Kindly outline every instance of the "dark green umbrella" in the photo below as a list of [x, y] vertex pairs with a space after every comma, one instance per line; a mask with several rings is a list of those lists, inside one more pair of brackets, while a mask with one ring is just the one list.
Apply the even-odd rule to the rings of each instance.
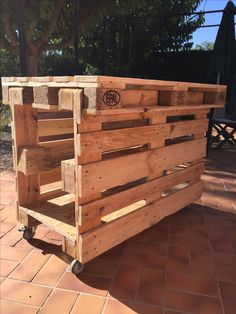
[[217, 35], [209, 65], [209, 74], [215, 74], [217, 78], [217, 83], [220, 83], [221, 79], [227, 82], [231, 79], [234, 72], [236, 72], [236, 54], [235, 35], [234, 20], [234, 16], [236, 13], [236, 8], [231, 0], [229, 1], [226, 6], [224, 10], [222, 18]]

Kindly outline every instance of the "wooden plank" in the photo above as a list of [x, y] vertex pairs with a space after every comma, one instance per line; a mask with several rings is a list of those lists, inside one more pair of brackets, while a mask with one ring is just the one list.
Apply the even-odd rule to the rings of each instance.
[[128, 206], [143, 199], [146, 199], [147, 204], [159, 198], [160, 198], [162, 192], [181, 182], [195, 182], [200, 180], [201, 173], [203, 172], [203, 162], [194, 166], [189, 167], [173, 173], [169, 175], [161, 177], [149, 182], [127, 189], [123, 191], [110, 196], [104, 197], [102, 199], [91, 202], [80, 206], [79, 211], [79, 232], [83, 233], [101, 224], [101, 219], [102, 217], [120, 209]]
[[115, 88], [111, 89], [89, 88], [84, 88], [84, 108], [95, 108], [99, 110], [104, 110], [116, 108], [133, 107], [144, 107], [153, 106], [157, 105], [158, 101], [158, 92], [154, 90], [135, 90], [119, 89]]
[[37, 104], [54, 105], [58, 105], [58, 96], [59, 88], [54, 87], [42, 86], [35, 86], [33, 87], [34, 103]]
[[[16, 164], [20, 158], [20, 147], [24, 145], [37, 145], [38, 141], [37, 126], [37, 110], [33, 109], [31, 105], [27, 106], [15, 105], [14, 100], [14, 91], [10, 88], [10, 103], [12, 108], [12, 112], [14, 125], [14, 138], [15, 156]], [[23, 205], [36, 200], [39, 198], [40, 189], [39, 182], [39, 178], [38, 174], [27, 176], [17, 170], [16, 174], [17, 178], [17, 184], [18, 204]]]
[[177, 110], [180, 112], [187, 112], [189, 113], [185, 113], [186, 115], [191, 113], [188, 112], [194, 112], [196, 110], [216, 108], [220, 108], [222, 107], [221, 103], [220, 105], [214, 104], [201, 104], [197, 105], [193, 105], [189, 106], [190, 105], [178, 106], [160, 106], [143, 108], [141, 107], [137, 107], [133, 109], [129, 108], [128, 109], [124, 108], [120, 109], [115, 109], [111, 111], [107, 110], [99, 110], [83, 109], [83, 112], [88, 115], [102, 117], [109, 116], [109, 120], [111, 116], [114, 118], [115, 115], [129, 115], [151, 117], [154, 115], [164, 111], [167, 115], [171, 115], [173, 113]]
[[16, 88], [11, 88], [11, 102], [17, 105], [32, 104], [33, 100], [33, 91], [32, 87], [14, 87]]
[[70, 193], [75, 193], [75, 183], [76, 185], [75, 178], [75, 161], [74, 159], [71, 159], [67, 160], [63, 160], [61, 163], [61, 176], [62, 186], [62, 190], [67, 192]]
[[39, 173], [39, 175], [40, 185], [44, 185], [59, 181], [61, 180], [61, 167], [59, 164], [59, 166], [47, 171], [43, 171]]
[[34, 227], [38, 226], [41, 222], [37, 220], [23, 211], [19, 208], [18, 209], [17, 207], [16, 212], [17, 221], [23, 225], [24, 226], [30, 227]]
[[66, 195], [65, 191], [61, 191], [63, 190], [60, 188], [56, 188], [58, 189], [53, 189], [47, 190], [41, 193], [40, 194], [40, 201], [48, 201], [46, 200], [54, 198], [59, 197], [65, 195]]
[[224, 106], [225, 102], [226, 92], [206, 92], [205, 95], [204, 103], [208, 104], [210, 103], [216, 105], [220, 105]]
[[39, 120], [38, 123], [38, 135], [39, 137], [56, 135], [65, 134], [69, 134], [73, 133], [73, 119], [69, 118], [70, 119], [51, 119]]
[[163, 106], [182, 106], [186, 105], [187, 100], [188, 96], [188, 93], [185, 89], [184, 91], [160, 91], [160, 93], [158, 105]]
[[200, 92], [194, 91], [196, 92], [188, 92], [187, 96], [186, 105], [197, 105], [201, 104], [200, 105], [204, 103], [204, 92]]
[[155, 87], [160, 90], [169, 89], [178, 90], [184, 88], [193, 91], [219, 91], [226, 92], [226, 86], [222, 85], [196, 83], [182, 82], [168, 81], [156, 80], [144, 79], [121, 77], [99, 76], [85, 76], [63, 77], [50, 77], [30, 77], [26, 78], [16, 77], [12, 77], [2, 78], [2, 86], [14, 86], [31, 85], [33, 86], [37, 84], [39, 85], [58, 86], [68, 88], [68, 86], [73, 87], [98, 86], [108, 88], [117, 87], [115, 86], [126, 88], [135, 88]]
[[42, 145], [27, 147], [22, 147], [17, 167], [18, 171], [22, 172], [26, 175], [28, 175], [42, 171], [46, 171], [59, 166], [61, 161], [67, 159], [74, 157], [74, 139], [68, 139], [66, 140], [61, 140], [49, 142], [42, 143]]
[[24, 211], [26, 213], [37, 220], [71, 240], [75, 242], [76, 236], [75, 218], [74, 211], [74, 196], [68, 194], [54, 198], [52, 198], [46, 201], [40, 201], [29, 204], [26, 206], [20, 206], [20, 210]]
[[177, 211], [193, 202], [202, 196], [202, 182], [198, 182], [158, 201], [138, 209], [135, 211], [114, 221], [103, 225], [85, 234], [81, 235], [80, 239], [82, 245], [82, 249], [80, 253], [80, 260], [83, 264], [87, 262], [99, 255], [129, 238], [146, 229], [155, 224], [165, 217], [176, 212]]
[[64, 88], [59, 90], [59, 96], [58, 101], [59, 105], [59, 109], [73, 110], [74, 106], [74, 95], [75, 89], [68, 88]]
[[58, 110], [58, 105], [54, 105], [41, 103], [33, 103], [32, 106], [34, 108], [44, 110], [53, 111]]
[[123, 109], [117, 110], [113, 110], [111, 115], [106, 113], [110, 112], [106, 110], [104, 115], [104, 111], [97, 111], [97, 115], [92, 115], [86, 114], [86, 110], [83, 110], [80, 121], [78, 125], [78, 133], [85, 133], [89, 132], [98, 131], [102, 129], [102, 124], [105, 123], [117, 121], [123, 121], [141, 119], [139, 120], [146, 119], [156, 119], [156, 124], [165, 123], [167, 116], [188, 115], [193, 115], [196, 113], [208, 113], [210, 109], [206, 108], [203, 106], [197, 107], [199, 106], [186, 106], [183, 108], [179, 106], [172, 107], [166, 106], [160, 110], [160, 106], [150, 110], [149, 111], [148, 107], [146, 111], [138, 110], [131, 110], [129, 111], [126, 109], [125, 113], [121, 113]]
[[139, 145], [152, 144], [152, 148], [160, 146], [159, 144], [163, 142], [163, 140], [192, 134], [203, 133], [207, 131], [208, 127], [208, 119], [204, 119], [200, 120], [194, 120], [182, 122], [169, 123], [165, 124], [144, 126], [140, 127], [128, 128], [116, 130], [79, 134], [77, 136], [77, 140], [79, 159], [79, 164], [87, 163], [99, 160], [97, 156], [98, 154], [102, 155], [103, 152]]
[[79, 174], [79, 197], [83, 198], [88, 195], [136, 180], [159, 172], [173, 167], [181, 163], [190, 162], [194, 160], [199, 159], [205, 156], [206, 144], [206, 139], [199, 139], [152, 150], [118, 158], [78, 166]]

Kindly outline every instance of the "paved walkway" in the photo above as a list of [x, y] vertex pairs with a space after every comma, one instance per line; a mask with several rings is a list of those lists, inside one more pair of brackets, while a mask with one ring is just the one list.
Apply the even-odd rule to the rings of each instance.
[[29, 243], [22, 239], [22, 234], [17, 231], [14, 209], [14, 201], [16, 197], [14, 190], [14, 172], [6, 171], [0, 174], [1, 186], [1, 313], [6, 314], [50, 313], [125, 314], [131, 313], [156, 314], [178, 314], [182, 313], [203, 314], [236, 314], [236, 214], [236, 179], [236, 152], [223, 149], [209, 154], [204, 175], [204, 194], [201, 200], [171, 216], [144, 232], [102, 255], [86, 265], [84, 273], [77, 278], [67, 269], [70, 261], [61, 251], [61, 237], [44, 226], [39, 226], [34, 239]]

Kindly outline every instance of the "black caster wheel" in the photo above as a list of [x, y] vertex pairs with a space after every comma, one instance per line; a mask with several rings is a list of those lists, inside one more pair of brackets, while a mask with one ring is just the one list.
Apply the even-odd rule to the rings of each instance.
[[78, 260], [73, 260], [71, 264], [71, 272], [76, 275], [80, 274], [83, 270], [84, 266], [85, 265], [81, 264]]
[[23, 232], [23, 237], [25, 240], [29, 240], [33, 238], [35, 234], [35, 228], [31, 227], [27, 227], [25, 226], [23, 227], [19, 229], [17, 229], [21, 232]]

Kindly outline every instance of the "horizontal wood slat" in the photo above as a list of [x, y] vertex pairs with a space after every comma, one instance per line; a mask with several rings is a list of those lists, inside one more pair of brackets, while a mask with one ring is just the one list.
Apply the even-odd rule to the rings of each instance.
[[80, 253], [80, 260], [84, 263], [92, 259], [118, 244], [151, 226], [167, 216], [174, 213], [184, 207], [201, 197], [202, 191], [202, 182], [198, 182], [190, 186], [160, 200], [136, 210], [136, 211], [104, 225], [82, 235], [81, 236], [81, 245], [83, 249]]
[[194, 166], [178, 171], [166, 176], [158, 178], [152, 181], [145, 183], [115, 194], [80, 206], [79, 211], [79, 233], [83, 233], [96, 226], [101, 224], [101, 219], [102, 217], [122, 208], [130, 205], [140, 200], [145, 199], [147, 204], [159, 198], [164, 190], [171, 188], [173, 186], [182, 182], [195, 182], [200, 180], [200, 177], [203, 170], [203, 162]]
[[191, 161], [205, 157], [206, 143], [206, 139], [200, 139], [198, 140], [194, 140], [187, 142], [173, 145], [145, 152], [138, 153], [136, 154], [102, 161], [90, 164], [79, 166], [79, 176], [78, 180], [79, 190], [79, 197], [82, 198], [91, 194], [136, 180], [141, 178], [160, 173], [160, 171], [168, 169], [182, 163]]
[[67, 140], [62, 140], [51, 142], [46, 142], [39, 146], [26, 147], [22, 147], [21, 152], [17, 166], [17, 170], [24, 173], [26, 175], [28, 175], [42, 171], [51, 170], [51, 169], [59, 166], [61, 161], [65, 159], [68, 159], [74, 156], [74, 139], [69, 139]]
[[79, 163], [81, 164], [96, 161], [98, 153], [101, 156], [104, 152], [138, 145], [151, 144], [160, 140], [173, 138], [193, 134], [203, 133], [207, 131], [208, 127], [208, 119], [204, 119], [202, 120], [196, 120], [181, 122], [144, 126], [118, 130], [94, 132], [95, 133], [78, 134], [77, 139], [79, 151]]
[[65, 134], [69, 134], [73, 133], [73, 119], [47, 119], [43, 120], [39, 120], [38, 123], [38, 135], [39, 137], [48, 136]]

